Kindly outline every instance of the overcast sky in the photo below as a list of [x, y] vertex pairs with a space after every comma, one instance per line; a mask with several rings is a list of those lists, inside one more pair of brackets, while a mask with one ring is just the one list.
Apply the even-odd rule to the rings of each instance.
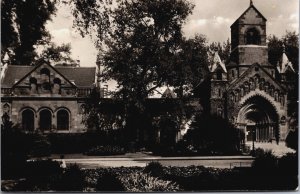
[[[192, 37], [197, 33], [206, 35], [210, 42], [215, 41], [226, 41], [230, 36], [230, 26], [249, 6], [250, 0], [189, 0], [196, 5], [195, 6], [193, 13], [188, 19], [183, 30], [186, 37]], [[80, 66], [95, 66], [97, 52], [93, 45], [93, 44], [89, 37], [83, 38], [72, 27], [72, 20], [73, 18], [68, 7], [61, 7], [51, 22], [48, 22], [47, 27], [51, 34], [54, 42], [58, 44], [67, 43], [71, 43], [73, 58], [80, 60]], [[274, 34], [279, 37], [285, 34], [286, 30], [299, 32], [299, 0], [253, 0], [255, 6], [267, 19], [267, 35]]]

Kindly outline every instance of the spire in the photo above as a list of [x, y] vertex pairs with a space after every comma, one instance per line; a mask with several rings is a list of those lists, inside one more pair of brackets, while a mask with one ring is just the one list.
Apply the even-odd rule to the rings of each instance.
[[278, 61], [277, 65], [277, 69], [279, 72], [280, 73], [284, 73], [289, 69], [291, 69], [294, 73], [295, 71], [292, 64], [289, 60], [286, 54], [285, 46], [283, 43], [282, 48], [283, 46], [283, 51], [281, 59]]
[[227, 72], [225, 65], [222, 60], [221, 60], [219, 55], [217, 49], [216, 49], [213, 56], [212, 57], [212, 64], [209, 65], [210, 72], [214, 72], [217, 68], [219, 65], [226, 74]]
[[284, 42], [282, 45], [283, 49], [283, 53], [285, 53], [286, 52]]
[[253, 6], [253, 2], [254, 1], [250, 0], [250, 6]]

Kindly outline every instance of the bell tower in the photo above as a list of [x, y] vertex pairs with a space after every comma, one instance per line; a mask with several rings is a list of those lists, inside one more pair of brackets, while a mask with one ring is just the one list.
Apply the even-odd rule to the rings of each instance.
[[267, 20], [256, 8], [251, 0], [249, 6], [246, 10], [231, 26], [231, 49], [230, 62], [227, 66], [229, 73], [229, 79], [230, 81], [237, 78], [247, 70], [251, 66], [256, 63], [260, 65], [268, 70], [269, 65], [268, 60], [268, 51], [266, 41], [266, 24]]

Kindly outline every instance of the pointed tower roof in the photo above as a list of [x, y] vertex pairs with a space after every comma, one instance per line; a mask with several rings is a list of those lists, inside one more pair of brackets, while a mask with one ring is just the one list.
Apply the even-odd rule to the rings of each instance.
[[218, 67], [222, 67], [221, 68], [225, 73], [227, 73], [227, 69], [226, 69], [225, 65], [220, 58], [219, 53], [218, 55], [218, 51], [215, 51], [212, 59], [212, 63], [209, 66], [209, 70], [210, 72], [214, 72]]
[[233, 25], [242, 19], [247, 15], [247, 12], [253, 9], [264, 21], [268, 21], [267, 20], [258, 10], [254, 5], [254, 4], [252, 0], [250, 0], [250, 4], [249, 6], [241, 15], [232, 25]]
[[278, 62], [277, 65], [277, 69], [279, 72], [280, 73], [284, 73], [289, 69], [291, 69], [294, 73], [295, 71], [292, 64], [289, 60], [285, 52], [285, 47], [283, 44], [283, 52], [282, 56]]
[[176, 96], [172, 90], [168, 87], [167, 88], [162, 95], [162, 98], [176, 98]]

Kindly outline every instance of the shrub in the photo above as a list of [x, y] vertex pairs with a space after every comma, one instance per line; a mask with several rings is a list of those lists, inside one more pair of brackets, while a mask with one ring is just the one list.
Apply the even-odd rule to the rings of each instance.
[[243, 135], [239, 129], [235, 128], [230, 122], [223, 118], [215, 115], [200, 114], [195, 116], [195, 120], [191, 123], [190, 128], [183, 138], [187, 143], [187, 145], [192, 145], [195, 149], [199, 155], [228, 155], [237, 154], [240, 152], [241, 144], [240, 140]]
[[63, 169], [61, 168], [60, 167], [60, 163], [56, 161], [52, 161], [51, 159], [46, 159], [48, 160], [40, 160], [27, 162], [26, 165], [25, 170], [27, 179], [28, 178], [37, 177], [41, 177], [50, 176], [54, 174], [61, 174]]
[[141, 172], [137, 172], [139, 173], [135, 173], [125, 174], [120, 177], [120, 179], [122, 182], [126, 191], [133, 192], [149, 192], [160, 191], [169, 192], [180, 191], [179, 185], [176, 184], [170, 181], [163, 180], [155, 177], [153, 177], [148, 174], [143, 173]]
[[92, 148], [86, 152], [84, 153], [87, 155], [101, 155], [99, 156], [108, 155], [116, 155], [125, 154], [125, 152], [124, 148], [118, 147], [120, 146], [107, 145], [105, 146], [98, 146], [94, 148]]
[[102, 176], [98, 178], [96, 186], [96, 190], [99, 191], [124, 191], [124, 188], [121, 182], [117, 177], [116, 175], [108, 172], [107, 172], [103, 174], [102, 175]]
[[28, 153], [31, 157], [36, 157], [49, 156], [51, 153], [51, 145], [46, 136], [36, 133], [32, 133], [34, 134], [27, 134], [28, 140], [28, 142], [31, 142], [30, 145], [31, 143]]
[[252, 166], [255, 171], [256, 172], [260, 174], [272, 174], [277, 172], [277, 168], [278, 168], [277, 162], [278, 160], [276, 156], [274, 156], [270, 150], [265, 151], [261, 149], [256, 149], [255, 151], [256, 157], [252, 164]]
[[297, 153], [287, 153], [287, 154], [283, 156], [279, 159], [278, 164], [280, 171], [282, 174], [291, 175], [298, 175], [298, 157]]
[[298, 129], [294, 130], [296, 131], [291, 131], [289, 132], [285, 141], [286, 141], [286, 146], [295, 150], [298, 150]]
[[83, 191], [83, 190], [85, 186], [85, 178], [84, 174], [81, 170], [77, 164], [73, 164], [68, 167], [67, 168], [65, 172], [56, 180], [53, 186], [53, 189], [57, 191]]
[[51, 149], [52, 153], [62, 154], [69, 153], [83, 153], [92, 148], [98, 146], [112, 144], [120, 145], [123, 141], [118, 141], [118, 139], [120, 135], [118, 130], [113, 130], [108, 132], [103, 130], [104, 131], [98, 130], [100, 131], [95, 131], [93, 132], [89, 131], [85, 133], [69, 133], [65, 134], [61, 133], [54, 133], [48, 134], [48, 138], [51, 144]]
[[42, 160], [27, 162], [25, 168], [25, 180], [19, 182], [16, 186], [15, 190], [18, 191], [48, 191], [53, 189], [52, 186], [53, 182], [58, 179], [61, 175], [62, 174], [62, 170], [58, 162], [49, 159], [47, 160]]
[[158, 162], [153, 161], [149, 163], [148, 163], [145, 168], [144, 171], [145, 173], [149, 173], [150, 175], [155, 177], [159, 177], [163, 175], [163, 166]]

